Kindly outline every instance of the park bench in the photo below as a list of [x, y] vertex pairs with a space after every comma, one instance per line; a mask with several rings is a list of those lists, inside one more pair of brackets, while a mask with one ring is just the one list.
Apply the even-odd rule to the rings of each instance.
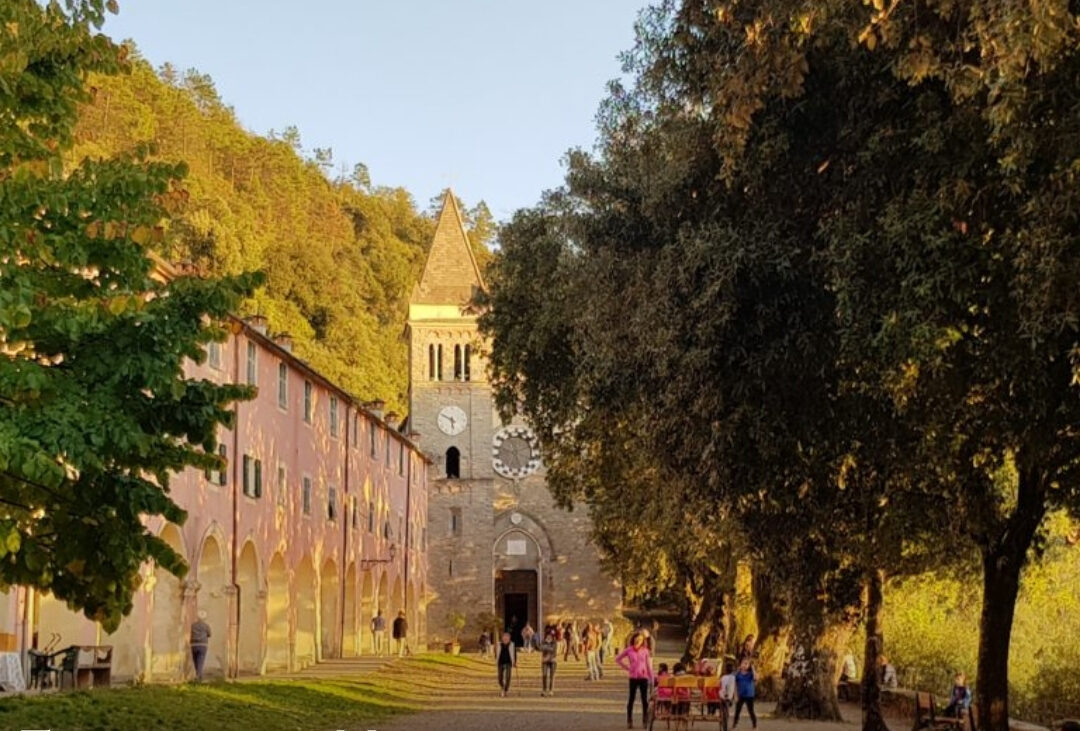
[[60, 688], [63, 689], [65, 676], [71, 679], [71, 687], [76, 688], [108, 687], [111, 683], [112, 646], [75, 645], [64, 649], [60, 669]]
[[927, 729], [934, 731], [964, 728], [964, 719], [957, 717], [938, 717], [933, 695], [927, 692], [916, 692], [915, 707], [915, 715], [913, 731], [918, 731], [922, 729]]

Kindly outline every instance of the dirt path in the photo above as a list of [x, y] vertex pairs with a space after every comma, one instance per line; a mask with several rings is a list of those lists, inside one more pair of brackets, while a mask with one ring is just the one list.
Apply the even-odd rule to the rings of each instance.
[[[618, 669], [608, 666], [608, 677], [598, 682], [585, 681], [585, 663], [572, 661], [558, 664], [554, 697], [540, 697], [540, 671], [537, 654], [523, 655], [508, 698], [500, 697], [494, 665], [490, 662], [477, 661], [442, 678], [417, 678], [416, 689], [432, 710], [401, 717], [372, 726], [360, 726], [352, 731], [445, 731], [458, 729], [476, 731], [610, 731], [625, 728], [626, 678]], [[816, 731], [858, 731], [857, 723], [814, 723], [771, 719], [772, 704], [763, 704], [759, 714], [759, 731], [796, 731], [804, 728]], [[695, 724], [697, 731], [718, 729], [718, 724]], [[635, 710], [635, 728], [640, 728], [641, 717], [639, 705]], [[750, 729], [749, 720], [745, 719], [738, 728]]]

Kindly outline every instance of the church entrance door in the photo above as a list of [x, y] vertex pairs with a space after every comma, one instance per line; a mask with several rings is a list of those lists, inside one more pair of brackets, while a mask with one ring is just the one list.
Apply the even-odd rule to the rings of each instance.
[[536, 570], [505, 570], [497, 572], [495, 582], [496, 615], [502, 618], [504, 628], [510, 631], [514, 642], [520, 647], [523, 643], [521, 632], [527, 622], [538, 632], [538, 579]]

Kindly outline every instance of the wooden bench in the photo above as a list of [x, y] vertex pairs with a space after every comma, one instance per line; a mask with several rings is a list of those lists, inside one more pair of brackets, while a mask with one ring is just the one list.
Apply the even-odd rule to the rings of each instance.
[[64, 679], [67, 675], [71, 680], [71, 687], [78, 688], [108, 687], [111, 683], [111, 667], [113, 647], [109, 646], [71, 646], [65, 650], [61, 666], [60, 679], [60, 689], [65, 688]]
[[960, 717], [939, 717], [937, 711], [932, 694], [920, 691], [916, 693], [913, 731], [918, 731], [922, 729], [929, 729], [933, 731], [964, 728], [964, 719]]

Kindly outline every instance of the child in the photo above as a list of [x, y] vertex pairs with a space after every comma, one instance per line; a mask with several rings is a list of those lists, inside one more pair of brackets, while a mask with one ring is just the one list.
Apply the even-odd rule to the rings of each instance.
[[669, 666], [665, 663], [660, 663], [658, 672], [653, 681], [657, 687], [656, 696], [658, 706], [665, 709], [669, 706], [672, 699], [672, 689], [667, 687], [659, 687], [666, 678], [670, 677]]
[[[704, 699], [707, 704], [707, 709], [708, 715], [714, 716], [721, 707], [721, 689], [720, 685], [705, 684], [704, 689]], [[708, 663], [703, 666], [703, 675], [708, 678], [715, 678], [717, 673], [717, 668]]]
[[966, 685], [966, 676], [963, 672], [959, 672], [955, 675], [954, 684], [950, 693], [950, 701], [944, 712], [944, 716], [952, 718], [960, 718], [969, 709], [971, 702], [971, 694], [970, 690]]
[[[689, 714], [690, 706], [690, 688], [684, 687], [675, 688], [676, 692], [675, 702], [676, 700], [675, 714], [679, 716], [684, 716]], [[673, 677], [685, 677], [687, 674], [685, 666], [681, 662], [674, 664]]]
[[737, 695], [734, 718], [733, 729], [737, 728], [742, 707], [745, 706], [752, 723], [752, 728], [757, 729], [757, 721], [754, 706], [756, 674], [751, 665], [751, 661], [747, 656], [741, 660], [739, 668], [734, 677]]
[[724, 672], [720, 680], [720, 694], [723, 705], [723, 712], [726, 717], [728, 711], [735, 702], [736, 696], [735, 665], [731, 662], [725, 663]]

